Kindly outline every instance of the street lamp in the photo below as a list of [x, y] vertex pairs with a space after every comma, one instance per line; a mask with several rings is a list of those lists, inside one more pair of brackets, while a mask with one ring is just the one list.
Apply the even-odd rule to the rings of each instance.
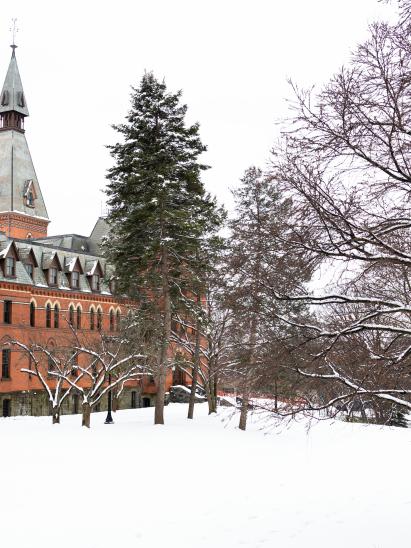
[[[114, 423], [111, 412], [112, 412], [112, 393], [111, 388], [108, 392], [108, 409], [106, 418], [104, 424], [112, 424]], [[109, 374], [108, 377], [109, 387], [111, 384], [111, 374]]]

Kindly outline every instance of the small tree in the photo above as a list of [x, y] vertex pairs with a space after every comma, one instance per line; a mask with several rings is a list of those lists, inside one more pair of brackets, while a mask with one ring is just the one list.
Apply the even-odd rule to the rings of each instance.
[[10, 340], [7, 344], [18, 348], [28, 356], [32, 369], [21, 368], [21, 371], [38, 378], [47, 395], [50, 404], [53, 424], [60, 424], [61, 405], [68, 397], [74, 388], [73, 384], [65, 382], [65, 378], [72, 372], [74, 365], [76, 352], [66, 347], [60, 348], [51, 347], [37, 343], [25, 344], [17, 340]]
[[27, 345], [17, 340], [12, 340], [7, 344], [16, 346], [25, 352], [29, 357], [32, 369], [22, 368], [23, 372], [37, 377], [48, 395], [52, 411], [53, 424], [60, 422], [60, 414], [62, 404], [69, 394], [74, 392], [82, 396], [82, 425], [90, 428], [91, 409], [110, 391], [121, 391], [127, 381], [140, 378], [147, 373], [146, 357], [142, 352], [142, 346], [138, 339], [129, 337], [127, 327], [123, 326], [122, 330], [114, 336], [99, 332], [90, 337], [85, 336], [70, 325], [70, 331], [71, 335], [67, 337], [65, 344], [59, 347], [49, 347], [40, 343], [34, 343]]
[[90, 428], [91, 409], [98, 404], [104, 396], [110, 392], [117, 391], [121, 393], [125, 382], [143, 377], [146, 373], [146, 356], [142, 354], [140, 345], [129, 337], [125, 327], [120, 333], [114, 336], [100, 332], [98, 339], [88, 340], [79, 337], [78, 333], [74, 332], [76, 339], [74, 349], [78, 357], [77, 363], [69, 374], [60, 372], [55, 374], [80, 394], [82, 399], [82, 425]]

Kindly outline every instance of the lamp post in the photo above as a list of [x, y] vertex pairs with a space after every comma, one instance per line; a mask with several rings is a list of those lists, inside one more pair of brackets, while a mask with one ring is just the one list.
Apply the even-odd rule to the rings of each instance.
[[[106, 419], [104, 424], [112, 424], [114, 423], [111, 412], [112, 412], [112, 393], [111, 388], [108, 392], [108, 407]], [[109, 374], [108, 377], [109, 387], [111, 383], [111, 374]]]

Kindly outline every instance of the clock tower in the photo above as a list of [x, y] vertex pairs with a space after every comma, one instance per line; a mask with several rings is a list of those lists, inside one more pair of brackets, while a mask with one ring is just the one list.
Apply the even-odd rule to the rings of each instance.
[[42, 238], [47, 236], [48, 216], [26, 139], [24, 125], [25, 119], [29, 113], [16, 59], [16, 47], [13, 43], [11, 59], [0, 96], [0, 231], [4, 232], [9, 238]]

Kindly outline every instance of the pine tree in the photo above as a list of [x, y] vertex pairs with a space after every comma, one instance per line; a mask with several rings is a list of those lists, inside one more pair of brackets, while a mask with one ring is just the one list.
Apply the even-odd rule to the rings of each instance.
[[279, 373], [275, 370], [275, 356], [280, 354], [277, 342], [288, 328], [281, 325], [276, 316], [289, 305], [277, 303], [272, 297], [272, 289], [281, 290], [288, 288], [295, 288], [310, 277], [310, 269], [301, 255], [297, 255], [288, 247], [287, 238], [292, 217], [292, 200], [281, 196], [273, 179], [269, 176], [265, 176], [260, 169], [253, 167], [247, 169], [239, 187], [234, 193], [236, 206], [235, 217], [230, 221], [231, 234], [227, 264], [227, 277], [228, 281], [226, 303], [235, 319], [230, 328], [231, 343], [236, 374], [242, 379], [241, 384], [242, 397], [239, 429], [245, 430], [251, 389], [258, 385], [275, 385], [275, 399], [277, 398]]
[[131, 109], [125, 123], [114, 127], [123, 137], [123, 141], [109, 147], [116, 164], [108, 172], [108, 203], [111, 209], [108, 219], [111, 228], [110, 239], [106, 246], [108, 256], [115, 266], [119, 282], [119, 289], [145, 303], [146, 309], [151, 308], [153, 321], [157, 320], [160, 333], [156, 380], [157, 390], [155, 413], [155, 424], [164, 424], [164, 402], [166, 375], [171, 362], [170, 338], [172, 317], [175, 311], [184, 306], [184, 301], [195, 281], [196, 261], [204, 236], [219, 224], [220, 220], [215, 201], [206, 193], [200, 178], [201, 172], [209, 167], [199, 162], [199, 157], [206, 149], [199, 138], [199, 124], [185, 126], [185, 116], [188, 106], [180, 104], [181, 92], [167, 93], [165, 82], [158, 82], [152, 73], [145, 73], [138, 88], [133, 88]]
[[389, 423], [392, 426], [407, 428], [408, 428], [408, 421], [404, 412], [404, 411], [398, 409], [396, 410], [395, 410]]

